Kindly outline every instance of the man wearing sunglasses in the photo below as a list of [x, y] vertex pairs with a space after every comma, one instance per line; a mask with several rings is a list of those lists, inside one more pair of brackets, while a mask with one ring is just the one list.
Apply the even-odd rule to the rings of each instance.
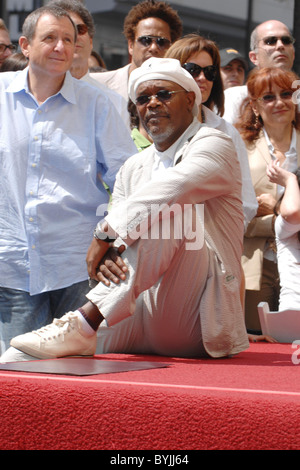
[[164, 57], [165, 53], [172, 43], [180, 37], [182, 32], [182, 23], [176, 11], [169, 5], [163, 1], [148, 0], [135, 4], [125, 18], [123, 31], [128, 43], [128, 50], [130, 58], [130, 63], [116, 70], [112, 71], [104, 72], [100, 74], [91, 74], [94, 79], [103, 83], [123, 96], [128, 102], [128, 82], [130, 74], [135, 68], [141, 66], [144, 61], [151, 57]]
[[12, 53], [16, 51], [16, 47], [11, 42], [9, 32], [5, 24], [1, 18], [0, 21], [0, 67], [6, 58], [10, 56]]
[[[135, 146], [126, 127], [115, 108], [102, 91], [72, 77], [69, 71], [73, 61], [77, 36], [76, 26], [66, 11], [56, 6], [47, 5], [32, 12], [25, 20], [19, 42], [21, 50], [28, 59], [28, 66], [24, 70], [0, 74], [1, 123], [0, 128], [0, 303], [0, 345], [2, 350], [8, 347], [10, 338], [18, 331], [28, 331], [34, 325], [40, 327], [48, 322], [50, 317], [59, 317], [65, 309], [64, 304], [71, 305], [76, 298], [84, 296], [89, 287], [85, 261], [90, 235], [98, 218], [97, 213], [98, 205], [108, 205], [109, 197], [102, 180], [112, 189], [116, 174], [125, 160], [135, 152]], [[114, 138], [118, 129], [118, 139]]]
[[89, 60], [93, 46], [93, 39], [95, 31], [95, 27], [93, 17], [80, 0], [53, 0], [48, 3], [48, 5], [55, 5], [67, 11], [77, 28], [77, 38], [73, 60], [70, 70], [73, 77], [83, 80], [100, 89], [105, 93], [112, 102], [130, 131], [129, 115], [127, 109], [127, 101], [119, 94], [93, 78], [89, 72]]
[[[250, 46], [249, 59], [255, 66], [260, 68], [267, 67], [280, 67], [281, 69], [292, 70], [295, 57], [294, 40], [287, 26], [282, 22], [275, 20], [269, 20], [258, 25], [252, 32], [250, 40]], [[225, 111], [223, 118], [232, 123], [236, 121], [239, 111], [240, 106], [243, 100], [247, 95], [247, 87], [245, 86], [230, 88], [225, 91]]]
[[267, 21], [257, 26], [252, 33], [250, 41], [250, 47], [249, 58], [254, 65], [260, 68], [273, 66], [288, 70], [292, 69], [295, 57], [294, 40], [289, 30], [286, 25], [279, 21], [271, 20], [272, 21]]
[[[29, 359], [25, 354], [38, 358], [52, 358], [73, 355], [89, 355], [113, 352], [133, 354], [155, 354], [180, 357], [222, 357], [241, 352], [249, 346], [240, 298], [241, 266], [240, 262], [244, 227], [241, 197], [241, 176], [237, 156], [231, 139], [223, 133], [200, 123], [197, 117], [201, 100], [201, 92], [192, 75], [182, 68], [178, 60], [152, 57], [131, 73], [129, 81], [129, 97], [136, 103], [139, 115], [154, 144], [126, 161], [119, 172], [114, 189], [113, 204], [107, 217], [98, 223], [87, 256], [87, 266], [91, 278], [100, 281], [87, 295], [87, 302], [43, 329], [14, 338], [8, 351], [0, 361], [9, 362]], [[124, 245], [123, 257], [115, 257], [115, 248]], [[108, 274], [103, 259], [113, 253], [114, 258], [109, 260]]]

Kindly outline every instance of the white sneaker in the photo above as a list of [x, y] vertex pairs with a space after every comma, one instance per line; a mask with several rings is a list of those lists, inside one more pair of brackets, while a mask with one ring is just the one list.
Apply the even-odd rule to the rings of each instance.
[[10, 341], [11, 346], [25, 353], [40, 359], [48, 359], [69, 356], [90, 356], [95, 354], [96, 349], [97, 335], [87, 335], [81, 327], [77, 314], [73, 312], [69, 312], [59, 319], [54, 319], [53, 323], [32, 332], [17, 336]]

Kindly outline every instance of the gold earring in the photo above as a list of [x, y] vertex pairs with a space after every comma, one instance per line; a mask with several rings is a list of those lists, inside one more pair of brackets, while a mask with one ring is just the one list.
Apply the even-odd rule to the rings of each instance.
[[260, 117], [257, 113], [255, 116], [255, 121], [254, 125], [255, 129], [259, 129], [261, 126], [261, 124], [259, 118]]

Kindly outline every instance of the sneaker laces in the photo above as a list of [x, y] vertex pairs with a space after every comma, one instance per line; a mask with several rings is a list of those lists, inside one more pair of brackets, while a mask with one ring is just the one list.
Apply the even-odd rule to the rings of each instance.
[[31, 332], [46, 339], [51, 339], [66, 333], [72, 329], [73, 320], [77, 318], [77, 316], [74, 312], [70, 312], [59, 318], [55, 318], [52, 323]]

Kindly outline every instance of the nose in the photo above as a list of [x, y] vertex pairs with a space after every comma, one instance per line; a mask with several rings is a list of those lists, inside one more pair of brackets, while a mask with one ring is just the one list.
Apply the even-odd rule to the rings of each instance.
[[148, 49], [148, 50], [151, 54], [156, 56], [161, 55], [161, 51], [160, 49], [154, 40], [153, 40], [151, 44]]
[[12, 51], [8, 48], [6, 48], [6, 49], [2, 55], [4, 56], [2, 57], [6, 57], [5, 58], [10, 56], [11, 54], [12, 56]]
[[282, 41], [281, 38], [278, 38], [276, 44], [276, 48], [284, 48], [285, 46]]
[[55, 48], [57, 50], [63, 50], [64, 48], [64, 41], [62, 39], [58, 39], [56, 43]]
[[206, 78], [204, 74], [203, 70], [202, 70], [199, 75], [194, 79], [197, 81], [202, 82], [206, 81]]
[[147, 105], [148, 106], [153, 107], [157, 106], [161, 104], [161, 102], [157, 97], [156, 95], [152, 95], [149, 97], [149, 101]]
[[281, 106], [285, 106], [286, 104], [283, 98], [278, 94], [277, 96], [276, 94], [275, 105], [276, 105], [279, 106], [277, 105]]

